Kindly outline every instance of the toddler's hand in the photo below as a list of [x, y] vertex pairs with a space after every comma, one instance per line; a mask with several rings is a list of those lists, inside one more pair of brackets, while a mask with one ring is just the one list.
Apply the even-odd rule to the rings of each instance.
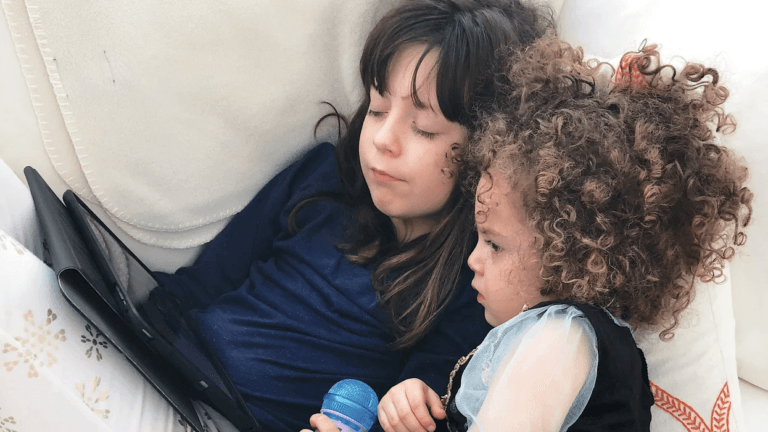
[[[322, 432], [339, 432], [339, 430], [330, 418], [322, 414], [318, 413], [310, 416], [310, 424], [314, 429], [315, 431]], [[308, 429], [304, 429], [300, 432], [315, 432]]]
[[420, 380], [415, 378], [404, 381], [392, 388], [381, 400], [378, 406], [378, 415], [379, 423], [386, 432], [430, 432], [435, 430], [436, 424], [432, 418], [443, 419], [446, 415], [439, 397], [430, 387]]

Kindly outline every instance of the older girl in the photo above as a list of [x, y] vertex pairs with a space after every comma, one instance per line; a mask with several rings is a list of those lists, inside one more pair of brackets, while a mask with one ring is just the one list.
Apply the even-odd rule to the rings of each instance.
[[263, 428], [270, 431], [299, 430], [319, 407], [324, 394], [336, 381], [352, 377], [368, 383], [381, 395], [401, 380], [416, 377], [436, 389], [444, 388], [448, 370], [468, 348], [480, 342], [488, 330], [468, 283], [472, 275], [464, 265], [470, 247], [472, 203], [462, 197], [458, 182], [462, 174], [462, 153], [474, 129], [476, 105], [494, 97], [491, 66], [500, 46], [526, 44], [544, 33], [551, 22], [536, 10], [511, 0], [409, 0], [385, 16], [368, 36], [359, 66], [366, 95], [337, 146], [321, 144], [269, 182], [207, 247], [193, 266], [179, 270], [175, 275], [158, 275], [162, 286], [150, 297], [157, 301], [171, 294], [195, 323], [204, 342], [218, 358]]

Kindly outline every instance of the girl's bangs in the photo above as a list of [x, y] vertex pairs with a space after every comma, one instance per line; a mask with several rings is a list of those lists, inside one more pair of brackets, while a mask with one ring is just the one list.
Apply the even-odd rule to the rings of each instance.
[[[381, 94], [387, 91], [387, 79], [391, 62], [396, 54], [407, 47], [415, 45], [426, 45], [420, 56], [411, 80], [411, 96], [415, 106], [422, 108], [427, 105], [419, 99], [416, 86], [416, 78], [419, 71], [424, 65], [424, 60], [430, 52], [437, 51], [437, 57], [436, 62], [431, 72], [435, 79], [435, 86], [438, 106], [443, 115], [450, 121], [459, 123], [466, 126], [468, 108], [465, 104], [467, 98], [464, 90], [468, 87], [467, 78], [460, 72], [465, 68], [457, 67], [456, 56], [446, 52], [446, 48], [432, 41], [420, 40], [410, 40], [388, 45], [392, 48], [386, 50], [374, 49], [367, 65], [361, 65], [362, 80], [366, 94], [366, 99], [370, 98], [369, 93], [372, 88]], [[380, 44], [386, 46], [386, 40]]]

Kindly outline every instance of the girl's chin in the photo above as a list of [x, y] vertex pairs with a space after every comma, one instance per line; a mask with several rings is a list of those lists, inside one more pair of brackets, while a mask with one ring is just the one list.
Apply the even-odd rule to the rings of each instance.
[[485, 319], [487, 323], [493, 327], [497, 327], [500, 323], [496, 318], [489, 314], [489, 313], [486, 308], [485, 317]]

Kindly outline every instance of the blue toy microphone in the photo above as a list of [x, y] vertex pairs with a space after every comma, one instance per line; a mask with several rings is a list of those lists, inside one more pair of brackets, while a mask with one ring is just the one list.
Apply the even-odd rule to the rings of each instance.
[[378, 397], [372, 388], [363, 382], [352, 379], [345, 379], [334, 384], [324, 397], [320, 412], [330, 418], [342, 432], [367, 432], [375, 422], [378, 402]]

